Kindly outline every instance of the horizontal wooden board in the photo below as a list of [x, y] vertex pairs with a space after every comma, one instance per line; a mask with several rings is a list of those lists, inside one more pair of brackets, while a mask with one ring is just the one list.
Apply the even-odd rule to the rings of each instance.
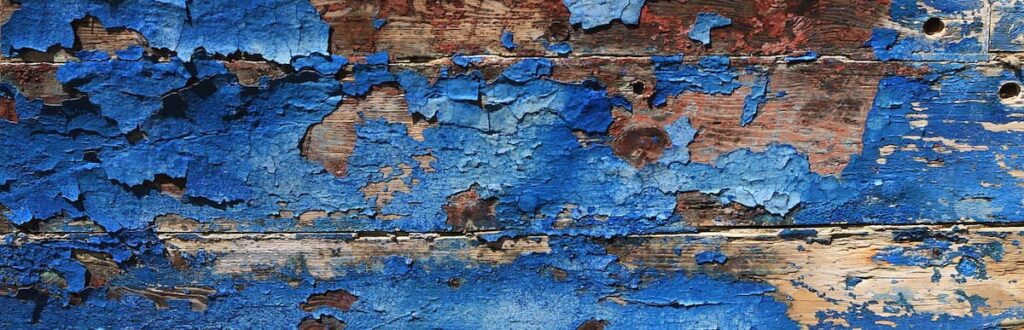
[[[696, 277], [705, 274], [729, 281], [753, 281], [771, 284], [775, 289], [767, 295], [786, 306], [786, 315], [806, 327], [827, 322], [837, 325], [861, 325], [865, 313], [880, 317], [870, 326], [883, 326], [911, 313], [957, 318], [1008, 315], [1024, 301], [1024, 289], [1019, 284], [1024, 257], [1019, 242], [1023, 227], [988, 227], [976, 225], [909, 227], [880, 226], [767, 229], [738, 229], [690, 234], [627, 236], [572, 244], [595, 244], [615, 258], [613, 262], [633, 271], [652, 270], [637, 288], [620, 288], [603, 298], [625, 306], [641, 303], [630, 300], [631, 293], [657, 283], [677, 270]], [[492, 240], [483, 235], [416, 234], [412, 235], [314, 234], [241, 234], [213, 233], [200, 235], [186, 234], [159, 234], [167, 255], [174, 266], [190, 274], [192, 284], [227, 278], [229, 283], [277, 280], [302, 281], [302, 276], [311, 276], [321, 283], [333, 283], [363, 272], [386, 272], [392, 259], [400, 258], [414, 269], [427, 269], [445, 264], [464, 264], [465, 269], [452, 273], [468, 288], [477, 271], [515, 266], [524, 277], [535, 271], [570, 280], [588, 271], [569, 268], [543, 270], [559, 264], [525, 266], [523, 259], [557, 253], [567, 238], [537, 236]], [[156, 302], [156, 309], [220, 309], [226, 296], [209, 297], [200, 284], [197, 288], [138, 287], [122, 289], [121, 294], [136, 294]], [[98, 287], [119, 287], [143, 275], [109, 262], [111, 256], [103, 253], [78, 256]], [[47, 235], [7, 236], [15, 245], [83, 239], [71, 236]], [[372, 289], [345, 287], [359, 296], [353, 309], [362, 310], [389, 297], [369, 295]], [[724, 255], [720, 262], [702, 260], [706, 250]], [[400, 277], [383, 278], [372, 286], [397, 285]], [[188, 300], [190, 304], [160, 307], [161, 301]], [[440, 311], [421, 311], [420, 319], [436, 319]], [[494, 286], [493, 291], [514, 290], [514, 283]], [[1019, 323], [1019, 319], [1004, 316], [1001, 322], [1009, 326]], [[965, 266], [965, 262], [980, 267], [980, 273], [971, 273]], [[440, 278], [440, 286], [457, 285], [448, 278]], [[278, 301], [284, 305], [298, 306], [302, 301]], [[578, 296], [598, 288], [579, 288]], [[716, 295], [716, 288], [705, 288], [706, 295]], [[418, 296], [425, 304], [433, 298]], [[598, 310], [603, 302], [591, 301]]]

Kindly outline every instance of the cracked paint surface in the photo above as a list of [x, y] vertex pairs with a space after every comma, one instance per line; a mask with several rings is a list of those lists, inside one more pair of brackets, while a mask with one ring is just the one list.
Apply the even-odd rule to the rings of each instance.
[[[899, 61], [902, 69], [877, 74], [877, 90], [857, 96], [871, 104], [859, 128], [861, 148], [834, 172], [816, 171], [806, 151], [775, 135], [699, 161], [690, 151], [707, 130], [679, 109], [701, 107], [700, 98], [735, 99], [737, 114], [722, 119], [742, 131], [764, 125], [773, 102], [787, 102], [798, 90], [777, 71], [831, 63], [812, 50], [777, 58], [737, 61], [735, 54], [638, 56], [613, 81], [595, 74], [575, 75], [573, 41], [502, 31], [497, 45], [507, 51], [536, 44], [561, 57], [497, 58], [487, 53], [455, 52], [435, 63], [400, 63], [384, 48], [360, 57], [328, 46], [327, 10], [303, 0], [193, 1], [23, 1], [4, 24], [0, 44], [5, 59], [63, 50], [70, 58], [52, 73], [68, 97], [48, 102], [7, 81], [0, 83], [0, 219], [0, 252], [0, 305], [7, 311], [0, 324], [13, 328], [46, 327], [60, 321], [74, 327], [309, 327], [570, 328], [579, 327], [812, 328], [892, 326], [988, 327], [1023, 315], [1016, 292], [986, 297], [966, 285], [1011, 281], [1021, 251], [1010, 230], [991, 235], [938, 228], [899, 230], [865, 248], [843, 239], [874, 234], [829, 235], [826, 229], [783, 228], [752, 241], [774, 241], [772, 246], [743, 246], [747, 236], [715, 236], [696, 224], [712, 213], [770, 226], [906, 225], [969, 222], [1015, 225], [1024, 217], [1021, 108], [996, 92], [1003, 83], [1019, 79], [1019, 72], [983, 64], [986, 4], [979, 2], [893, 1], [887, 24], [874, 27], [864, 41], [878, 61]], [[645, 1], [564, 1], [569, 23], [596, 34], [616, 19], [629, 26], [640, 24]], [[71, 24], [87, 17], [141, 34], [148, 44], [107, 52], [83, 50]], [[763, 259], [794, 274], [823, 267], [816, 259], [838, 254], [821, 248], [850, 249], [874, 266], [825, 282], [828, 274], [773, 278], [773, 267], [750, 266]], [[887, 266], [928, 275], [926, 281], [884, 292], [864, 291]], [[686, 36], [708, 46], [712, 27], [728, 35], [733, 19], [701, 11]], [[940, 37], [907, 32], [932, 16], [953, 17]], [[244, 80], [236, 64], [261, 60], [281, 73]], [[931, 312], [932, 297], [965, 306], [960, 314]], [[216, 226], [227, 221], [234, 225], [211, 231], [167, 230], [166, 223]], [[1015, 10], [1006, 10], [994, 23], [1012, 37], [1014, 29]], [[402, 28], [403, 20], [387, 20], [372, 14], [373, 30]], [[310, 254], [304, 240], [344, 246]], [[825, 308], [809, 313], [793, 306], [818, 299]], [[216, 239], [240, 233], [267, 235], [264, 239]], [[700, 212], [687, 212], [687, 202], [704, 202]], [[1016, 40], [993, 36], [992, 44], [1012, 44]], [[812, 255], [789, 263], [787, 255]], [[53, 221], [65, 230], [49, 234]]]

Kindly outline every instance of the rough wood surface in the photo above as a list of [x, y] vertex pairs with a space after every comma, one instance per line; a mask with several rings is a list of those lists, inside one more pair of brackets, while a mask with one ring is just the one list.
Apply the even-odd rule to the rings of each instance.
[[1024, 157], [1024, 101], [1020, 71], [1024, 38], [1024, 3], [1019, 0], [725, 0], [457, 0], [263, 0], [221, 1], [147, 0], [0, 0], [0, 309], [3, 328], [468, 328], [884, 329], [923, 328], [979, 329], [1024, 327]]

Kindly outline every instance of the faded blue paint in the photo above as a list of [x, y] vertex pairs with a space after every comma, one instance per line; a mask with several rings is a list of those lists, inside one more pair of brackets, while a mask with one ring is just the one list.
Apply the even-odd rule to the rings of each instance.
[[457, 55], [452, 56], [452, 62], [457, 65], [461, 67], [469, 67], [483, 61], [483, 57], [477, 56], [467, 56], [459, 54], [455, 54]]
[[725, 264], [727, 260], [727, 256], [719, 251], [703, 251], [695, 254], [695, 262], [700, 265], [701, 264]]
[[[921, 6], [917, 0], [894, 0], [890, 9], [890, 18], [900, 28], [880, 27], [873, 28], [871, 39], [866, 44], [873, 49], [876, 58], [883, 61], [898, 60], [933, 60], [967, 62], [987, 61], [989, 55], [986, 52], [987, 41], [983, 40], [986, 27], [983, 23], [988, 14], [981, 10], [982, 1], [925, 1], [930, 7]], [[930, 18], [941, 19], [945, 27], [943, 31], [930, 36], [923, 31], [923, 25]]]
[[[346, 276], [314, 281], [301, 263], [274, 270], [268, 280], [252, 276], [220, 276], [200, 269], [198, 274], [174, 270], [158, 245], [151, 245], [152, 235], [123, 233], [97, 242], [83, 237], [64, 241], [50, 241], [18, 246], [5, 246], [11, 254], [29, 257], [27, 261], [58, 259], [68, 261], [72, 249], [117, 253], [119, 260], [134, 260], [138, 266], [125, 269], [126, 274], [110, 280], [110, 287], [135, 287], [157, 285], [168, 287], [207, 287], [215, 290], [205, 311], [193, 312], [185, 300], [167, 300], [169, 308], [156, 311], [153, 302], [131, 293], [117, 299], [107, 299], [108, 288], [89, 289], [82, 302], [67, 308], [68, 297], [50, 297], [39, 305], [38, 323], [31, 324], [36, 303], [0, 296], [0, 305], [6, 312], [0, 324], [8, 328], [40, 328], [70, 322], [82, 327], [134, 327], [143, 322], [152, 327], [180, 327], [185, 320], [189, 324], [226, 327], [293, 328], [306, 316], [332, 315], [355, 328], [387, 327], [478, 328], [501, 324], [515, 328], [574, 328], [589, 320], [605, 320], [613, 327], [658, 327], [668, 323], [708, 327], [794, 329], [798, 326], [786, 316], [786, 305], [768, 296], [775, 290], [769, 285], [730, 278], [626, 268], [606, 253], [601, 245], [578, 237], [551, 240], [552, 253], [525, 255], [506, 265], [471, 264], [453, 257], [414, 260], [400, 256], [371, 259], [372, 267], [356, 266], [346, 270]], [[348, 312], [328, 307], [305, 313], [296, 306], [312, 294], [341, 289], [359, 297]], [[78, 268], [62, 272], [65, 276], [85, 280], [84, 269]], [[118, 239], [142, 244], [119, 250]], [[458, 287], [449, 286], [448, 279], [458, 279]], [[552, 269], [564, 271], [564, 277], [554, 276]], [[624, 303], [613, 302], [609, 297], [620, 297]], [[301, 284], [293, 287], [285, 280], [293, 280]]]
[[696, 17], [687, 34], [690, 39], [696, 41], [701, 42], [702, 45], [711, 45], [710, 34], [711, 29], [725, 27], [732, 24], [732, 20], [716, 13], [708, 12], [700, 12]]
[[570, 13], [570, 24], [580, 24], [585, 29], [590, 29], [606, 25], [615, 20], [619, 20], [625, 24], [634, 25], [638, 24], [641, 11], [644, 5], [645, 0], [563, 0]]
[[768, 87], [770, 80], [770, 75], [767, 73], [759, 73], [754, 76], [753, 80], [750, 84], [750, 92], [745, 98], [743, 110], [740, 122], [740, 126], [745, 126], [754, 120], [759, 110], [767, 100]]
[[[1024, 159], [1007, 157], [1022, 152], [1018, 146], [1024, 141], [1024, 135], [1014, 132], [996, 132], [985, 130], [981, 123], [1005, 124], [1014, 120], [1006, 114], [1020, 112], [1019, 108], [1003, 105], [996, 92], [1003, 81], [1016, 79], [1014, 73], [1006, 70], [994, 76], [974, 67], [955, 64], [928, 64], [933, 73], [919, 79], [888, 77], [882, 80], [872, 109], [868, 114], [863, 137], [863, 152], [853, 158], [842, 174], [846, 185], [859, 191], [848, 200], [834, 199], [807, 203], [797, 216], [797, 222], [820, 223], [822, 219], [855, 223], [914, 223], [966, 218], [991, 222], [1012, 221], [1024, 217], [1024, 207], [1020, 203], [1018, 182], [995, 159], [1005, 157], [1002, 164], [1012, 169], [1024, 168]], [[885, 158], [884, 165], [875, 161], [882, 157], [880, 149], [887, 145], [903, 146], [912, 143], [918, 147], [914, 150], [899, 150]], [[907, 117], [911, 112], [928, 115], [927, 127], [911, 126]], [[943, 144], [939, 138], [951, 140], [965, 145], [986, 147], [959, 151]], [[942, 160], [942, 166], [929, 166], [921, 160]], [[905, 175], [907, 169], [915, 169], [915, 175]], [[874, 200], [868, 201], [856, 196], [871, 196]], [[954, 150], [945, 154], [940, 148]], [[968, 99], [980, 102], [961, 102]]]
[[[329, 56], [316, 53], [305, 57], [297, 57], [292, 60], [292, 66], [298, 71], [310, 69], [324, 75], [335, 75], [349, 62], [345, 57], [334, 55]], [[225, 72], [217, 72], [220, 73], [227, 73]]]
[[805, 52], [795, 55], [786, 56], [782, 59], [787, 63], [809, 62], [817, 60], [819, 56], [817, 52], [813, 51], [805, 51]]
[[572, 46], [567, 42], [555, 42], [553, 43], [545, 41], [541, 43], [545, 49], [556, 54], [561, 55], [566, 55], [572, 52]]
[[1024, 51], [1024, 23], [1024, 8], [1021, 4], [1010, 0], [993, 1], [992, 15], [993, 23], [992, 28], [990, 50], [997, 51]]

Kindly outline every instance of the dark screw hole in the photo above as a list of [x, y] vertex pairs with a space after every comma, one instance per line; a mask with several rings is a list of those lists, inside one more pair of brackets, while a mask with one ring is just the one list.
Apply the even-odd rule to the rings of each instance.
[[645, 84], [642, 82], [637, 81], [632, 83], [631, 86], [633, 93], [638, 94], [643, 94], [645, 89]]
[[944, 23], [940, 18], [932, 17], [925, 21], [923, 27], [923, 31], [928, 35], [934, 35], [939, 33], [943, 31], [945, 27]]
[[135, 145], [148, 137], [145, 131], [141, 130], [137, 128], [128, 133], [126, 138], [131, 145]]
[[98, 157], [98, 155], [97, 151], [91, 150], [83, 152], [83, 161], [91, 163], [101, 163], [101, 161]]
[[1010, 82], [1003, 84], [1000, 88], [998, 93], [1000, 98], [1005, 100], [1006, 99], [1014, 98], [1019, 96], [1021, 92], [1021, 87], [1018, 83], [1014, 82]]

